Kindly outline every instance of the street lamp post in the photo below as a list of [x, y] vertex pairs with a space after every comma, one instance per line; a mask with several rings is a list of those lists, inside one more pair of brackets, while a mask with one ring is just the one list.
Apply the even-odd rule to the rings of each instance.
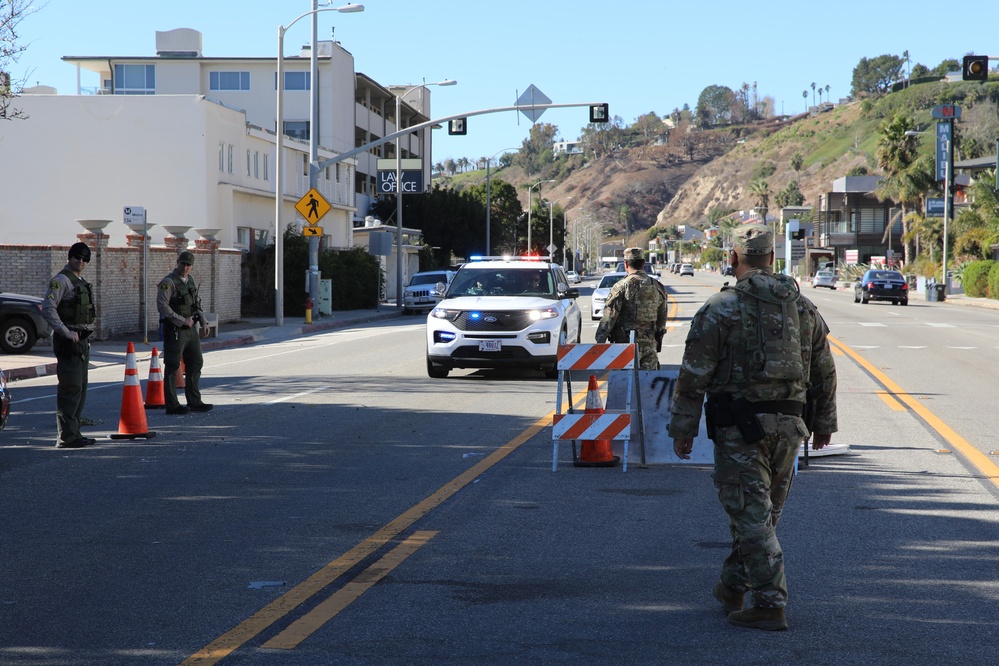
[[[396, 176], [395, 180], [396, 202], [396, 253], [397, 257], [396, 264], [396, 295], [397, 307], [403, 308], [403, 248], [402, 243], [403, 215], [402, 196], [403, 192], [401, 172], [401, 135], [395, 138], [396, 160]], [[449, 86], [457, 84], [457, 80], [442, 80], [444, 81], [416, 85], [398, 86], [406, 89], [402, 94], [396, 95], [396, 114], [395, 119], [397, 131], [401, 131], [401, 116], [403, 99], [415, 90], [421, 90], [427, 86], [435, 85], [440, 86]]]
[[[950, 137], [954, 135], [952, 126], [948, 135], [938, 135], [938, 141], [941, 137], [943, 141], [944, 171], [944, 206], [942, 252], [942, 276], [945, 296], [949, 291], [949, 284], [947, 274], [948, 226], [953, 213], [953, 144]], [[915, 136], [928, 133], [909, 130], [905, 132], [905, 136]]]
[[[284, 325], [284, 300], [283, 296], [284, 282], [283, 231], [281, 220], [283, 197], [283, 175], [282, 160], [284, 131], [283, 127], [284, 115], [283, 101], [284, 81], [284, 37], [287, 30], [304, 17], [309, 16], [313, 17], [311, 56], [312, 60], [311, 81], [310, 143], [315, 146], [312, 142], [317, 135], [314, 124], [317, 101], [315, 95], [317, 61], [316, 56], [316, 19], [318, 12], [335, 11], [341, 13], [352, 13], [364, 11], [364, 6], [359, 4], [350, 4], [338, 7], [317, 7], [317, 0], [313, 0], [311, 10], [300, 15], [287, 25], [278, 27], [277, 80], [275, 133], [275, 254], [275, 323], [279, 326]], [[316, 176], [317, 148], [312, 147], [310, 151], [310, 183], [314, 185]], [[316, 249], [318, 255], [318, 239], [314, 239], [310, 239], [310, 265], [312, 262], [312, 240], [317, 242]]]
[[[555, 203], [566, 199], [570, 199], [573, 197], [571, 196], [562, 197], [554, 202], [550, 201], [548, 202], [550, 211], [549, 219], [550, 225], [550, 241], [548, 249], [549, 249], [550, 261], [554, 262], [554, 250], [550, 249], [554, 247], [553, 224], [553, 208]], [[564, 253], [563, 255], [563, 264], [564, 262]]]
[[534, 184], [529, 187], [528, 223], [527, 228], [527, 254], [531, 254], [531, 228], [532, 206], [532, 191], [534, 187], [539, 187], [539, 198], [541, 191], [540, 187], [543, 183], [550, 182], [556, 182], [552, 179], [548, 179], [546, 180], [542, 180]]
[[487, 159], [487, 191], [486, 214], [486, 245], [485, 256], [491, 256], [491, 171], [490, 167], [492, 159], [501, 153], [511, 150], [516, 150], [516, 148], [507, 148], [499, 150], [492, 156]]

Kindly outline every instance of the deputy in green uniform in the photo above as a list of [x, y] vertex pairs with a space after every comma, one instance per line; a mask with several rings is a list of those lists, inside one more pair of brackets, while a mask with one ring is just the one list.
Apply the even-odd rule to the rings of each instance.
[[[708, 435], [714, 442], [714, 484], [730, 524], [732, 547], [713, 591], [732, 625], [765, 630], [787, 630], [785, 608], [788, 598], [782, 550], [775, 531], [790, 488], [799, 447], [814, 432], [813, 449], [826, 447], [837, 428], [835, 363], [827, 340], [828, 328], [813, 304], [801, 294], [793, 278], [773, 273], [773, 235], [765, 224], [747, 224], [736, 229], [734, 247], [728, 258], [738, 282], [709, 297], [692, 319], [674, 392], [669, 429], [678, 458], [689, 459], [704, 404]], [[747, 592], [752, 596], [752, 607], [743, 609]]]
[[647, 370], [659, 370], [657, 349], [665, 331], [667, 318], [666, 295], [664, 286], [644, 271], [645, 260], [641, 248], [629, 248], [624, 251], [624, 267], [628, 275], [613, 286], [608, 296], [595, 337], [596, 343], [603, 343], [609, 340], [614, 343], [630, 343], [630, 331], [634, 330], [639, 354], [639, 368]]
[[[210, 331], [207, 320], [202, 309], [196, 282], [190, 274], [194, 263], [194, 254], [185, 250], [178, 257], [176, 268], [160, 282], [157, 297], [157, 308], [160, 315], [164, 340], [165, 404], [167, 414], [185, 414], [190, 411], [205, 412], [212, 410], [213, 405], [203, 402], [200, 389], [200, 381], [203, 359], [198, 328], [200, 322], [202, 336], [206, 338]], [[187, 406], [181, 405], [178, 400], [175, 376], [182, 358], [186, 371], [184, 388]]]
[[93, 444], [96, 440], [81, 436], [80, 427], [87, 394], [90, 343], [89, 338], [96, 315], [96, 310], [92, 287], [80, 276], [91, 258], [91, 251], [85, 243], [79, 242], [71, 246], [68, 255], [68, 264], [50, 281], [41, 314], [54, 330], [53, 347], [57, 362], [57, 448], [80, 448]]

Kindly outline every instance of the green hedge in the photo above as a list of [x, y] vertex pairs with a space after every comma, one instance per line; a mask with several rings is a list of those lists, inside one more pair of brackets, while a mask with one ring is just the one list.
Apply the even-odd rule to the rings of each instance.
[[[963, 269], [962, 278], [962, 286], [964, 293], [970, 297], [985, 297], [989, 291], [990, 273], [992, 272], [995, 262], [991, 260], [982, 260], [968, 263]], [[991, 292], [999, 296], [999, 292], [993, 289]]]
[[993, 262], [988, 275], [988, 290], [985, 296], [994, 299], [999, 299], [999, 262]]

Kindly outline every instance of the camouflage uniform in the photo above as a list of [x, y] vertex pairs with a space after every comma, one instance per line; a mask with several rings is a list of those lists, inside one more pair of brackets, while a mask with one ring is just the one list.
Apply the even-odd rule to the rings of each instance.
[[812, 432], [830, 434], [837, 430], [835, 365], [827, 340], [828, 328], [813, 304], [801, 295], [793, 279], [774, 274], [770, 268], [750, 268], [733, 287], [724, 287], [721, 292], [710, 297], [695, 315], [691, 323], [671, 408], [670, 436], [679, 440], [696, 437], [704, 398], [726, 394], [735, 399], [744, 398], [753, 403], [769, 403], [755, 414], [764, 434], [761, 440], [748, 444], [737, 425], [725, 425], [714, 428], [714, 484], [730, 522], [732, 549], [723, 566], [720, 581], [734, 592], [752, 591], [754, 606], [761, 608], [783, 608], [788, 600], [782, 552], [775, 530], [790, 488], [799, 447], [810, 435], [804, 419], [789, 408], [782, 414], [772, 404], [805, 403], [807, 387], [821, 384], [823, 395], [813, 399]]
[[[665, 287], [641, 269], [637, 269], [615, 284], [609, 293], [595, 337], [596, 342], [602, 343], [608, 340], [615, 343], [630, 342], [630, 331], [635, 330], [639, 356], [639, 368], [650, 370], [659, 370], [656, 335], [665, 333], [667, 313]], [[642, 286], [654, 285], [656, 303], [650, 304], [642, 302]]]

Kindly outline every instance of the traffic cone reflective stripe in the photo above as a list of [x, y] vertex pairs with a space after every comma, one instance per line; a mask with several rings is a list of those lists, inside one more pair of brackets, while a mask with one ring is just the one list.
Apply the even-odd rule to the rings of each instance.
[[[620, 459], [612, 453], [611, 440], [602, 439], [600, 440], [582, 440], [581, 444], [579, 460], [574, 462], [574, 466], [596, 466], [605, 467], [616, 466]], [[590, 375], [584, 413], [599, 415], [604, 413], [603, 407], [595, 375]]]
[[162, 368], [161, 367], [157, 348], [153, 346], [150, 363], [144, 407], [147, 409], [165, 408], [165, 397]]
[[181, 358], [178, 370], [174, 374], [175, 381], [174, 385], [176, 389], [180, 389], [185, 388], [185, 375], [186, 371], [184, 363], [183, 358]]
[[142, 401], [141, 389], [136, 364], [134, 346], [130, 341], [127, 347], [125, 376], [118, 434], [111, 434], [112, 439], [152, 438], [157, 433], [149, 431]]

